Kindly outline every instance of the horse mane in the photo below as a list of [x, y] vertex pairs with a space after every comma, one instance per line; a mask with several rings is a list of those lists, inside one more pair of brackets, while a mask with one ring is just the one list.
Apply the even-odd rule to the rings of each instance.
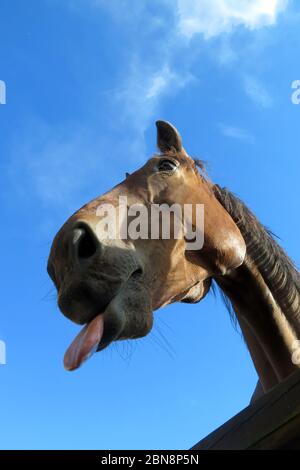
[[[215, 196], [232, 218], [238, 227], [245, 241], [247, 248], [247, 255], [258, 268], [265, 282], [283, 313], [287, 315], [290, 313], [290, 318], [297, 332], [300, 328], [300, 275], [294, 263], [274, 238], [275, 236], [269, 229], [262, 225], [246, 205], [236, 196], [227, 189], [214, 184], [212, 190]], [[226, 305], [228, 308], [228, 301]]]

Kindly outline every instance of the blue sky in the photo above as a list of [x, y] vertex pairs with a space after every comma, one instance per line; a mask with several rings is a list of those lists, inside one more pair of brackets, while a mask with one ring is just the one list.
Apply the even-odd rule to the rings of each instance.
[[46, 273], [46, 263], [53, 235], [69, 215], [85, 202], [111, 188], [155, 151], [155, 119], [166, 119], [178, 126], [189, 154], [208, 161], [209, 176], [216, 182], [228, 187], [242, 198], [265, 224], [273, 230], [296, 263], [300, 265], [299, 244], [299, 135], [300, 107], [291, 103], [292, 81], [299, 79], [300, 11], [297, 1], [179, 0], [126, 1], [78, 0], [2, 0], [0, 22], [0, 79], [5, 81], [7, 89], [6, 104], [0, 105], [1, 257], [1, 308], [0, 339], [7, 343], [7, 364], [0, 366], [0, 448], [96, 448], [101, 449], [188, 448], [247, 405], [256, 382], [256, 374], [243, 341], [232, 325], [221, 298], [210, 295], [199, 305], [174, 305], [157, 312], [154, 331], [145, 339], [114, 345], [71, 374], [63, 370], [62, 362], [64, 351], [79, 329], [60, 314], [56, 306], [55, 292]]

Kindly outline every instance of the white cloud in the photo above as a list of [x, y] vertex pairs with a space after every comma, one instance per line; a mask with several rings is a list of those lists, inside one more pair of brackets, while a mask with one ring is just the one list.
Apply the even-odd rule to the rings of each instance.
[[272, 107], [273, 103], [273, 99], [265, 87], [266, 86], [257, 79], [249, 76], [244, 79], [244, 88], [246, 93], [249, 97], [252, 100], [258, 105], [264, 108], [268, 108]]
[[[131, 117], [131, 126], [136, 130], [136, 141], [135, 152], [141, 152], [143, 148], [144, 131], [158, 114], [164, 97], [185, 87], [193, 77], [192, 68], [195, 54], [191, 55], [191, 45], [185, 40], [201, 32], [205, 39], [232, 32], [239, 26], [243, 26], [251, 30], [275, 24], [279, 13], [286, 8], [289, 0], [176, 0], [164, 0], [161, 4], [159, 22], [157, 16], [151, 16], [148, 23], [144, 21], [147, 10], [148, 2], [137, 2], [133, 1], [132, 15], [126, 16], [122, 8], [118, 10], [114, 1], [109, 8], [112, 12], [115, 21], [119, 14], [119, 20], [126, 18], [127, 23], [136, 36], [136, 25], [143, 24], [148, 32], [151, 31], [154, 53], [149, 53], [144, 48], [143, 42], [136, 42], [132, 50], [131, 57], [128, 61], [128, 70], [124, 73], [125, 79], [121, 87], [122, 91], [116, 94], [116, 98], [122, 105], [122, 112], [123, 118]], [[272, 103], [271, 98], [261, 83], [249, 79], [245, 85], [246, 92], [251, 98], [264, 107], [269, 107]], [[236, 54], [229, 42], [223, 39], [219, 53], [219, 61], [220, 65], [232, 63], [236, 58]], [[174, 58], [181, 54], [180, 67], [174, 65]], [[160, 46], [155, 51], [155, 44]], [[169, 27], [174, 21], [174, 27]]]
[[219, 126], [221, 132], [225, 137], [246, 141], [249, 143], [254, 143], [255, 140], [253, 135], [248, 131], [242, 128], [232, 126], [224, 124], [225, 123], [220, 123]]
[[178, 0], [178, 11], [179, 21], [178, 25], [180, 33], [190, 40], [196, 34], [203, 34], [206, 40], [224, 33], [230, 33], [236, 26], [243, 26], [251, 30], [266, 26], [270, 26], [275, 24], [279, 13], [287, 7], [288, 0], [203, 0], [199, 1], [191, 0]]
[[161, 93], [164, 91], [169, 81], [170, 75], [170, 71], [168, 67], [167, 69], [167, 73], [168, 74], [159, 72], [151, 78], [150, 84], [145, 97], [147, 99], [151, 99], [155, 98]]
[[144, 133], [146, 129], [156, 113], [157, 113], [163, 97], [175, 93], [178, 89], [183, 87], [194, 78], [189, 72], [183, 71], [179, 74], [172, 70], [168, 63], [167, 59], [163, 60], [162, 64], [144, 64], [134, 56], [130, 65], [130, 70], [121, 90], [116, 93], [115, 100], [121, 110], [121, 117], [135, 133], [135, 140], [130, 143], [131, 149], [131, 154], [135, 156], [136, 160], [145, 158], [144, 137]]
[[[70, 0], [69, 4], [77, 14], [87, 15], [105, 11], [122, 30], [124, 40], [128, 42], [128, 49], [124, 46], [122, 50], [127, 57], [115, 88], [108, 91], [110, 106], [109, 119], [118, 130], [124, 127], [125, 131], [114, 144], [114, 154], [125, 148], [130, 162], [142, 161], [145, 157], [145, 131], [161, 113], [164, 98], [183, 88], [194, 79], [193, 68], [196, 62], [198, 68], [200, 57], [197, 50], [187, 40], [198, 34], [203, 36], [205, 40], [217, 36], [221, 37], [221, 47], [219, 53], [219, 65], [231, 63], [236, 60], [236, 52], [226, 33], [233, 33], [237, 27], [242, 26], [251, 30], [266, 26], [274, 25], [280, 12], [287, 6], [289, 0], [159, 0], [160, 9], [148, 8], [154, 4], [149, 1], [132, 0], [129, 8], [127, 2], [111, 0], [109, 3], [104, 0]], [[45, 207], [69, 207], [80, 198], [81, 191], [86, 188], [85, 181], [90, 182], [95, 176], [98, 162], [97, 157], [100, 147], [104, 148], [103, 152], [108, 152], [109, 146], [103, 133], [89, 137], [82, 130], [82, 125], [77, 124], [71, 129], [53, 129], [46, 132], [26, 131], [32, 138], [19, 141], [15, 152], [15, 156], [23, 155], [22, 173], [18, 181], [26, 180], [25, 188], [33, 188], [38, 198]], [[261, 106], [266, 108], [272, 106], [272, 99], [263, 85], [253, 77], [247, 77], [244, 81], [245, 91], [249, 97]], [[227, 137], [251, 142], [254, 138], [246, 131], [236, 127], [223, 125], [221, 132]]]

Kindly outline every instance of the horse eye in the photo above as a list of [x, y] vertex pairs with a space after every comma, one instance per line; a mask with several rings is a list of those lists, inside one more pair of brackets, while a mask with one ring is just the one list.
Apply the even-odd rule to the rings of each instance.
[[178, 166], [176, 162], [174, 160], [168, 159], [161, 159], [158, 164], [157, 167], [159, 171], [172, 171], [176, 170]]

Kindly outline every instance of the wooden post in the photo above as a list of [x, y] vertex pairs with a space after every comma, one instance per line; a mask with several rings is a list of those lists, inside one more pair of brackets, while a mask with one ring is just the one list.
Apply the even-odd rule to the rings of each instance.
[[300, 371], [298, 371], [285, 381], [274, 388], [256, 402], [246, 408], [219, 428], [210, 434], [193, 447], [194, 450], [218, 450], [225, 449], [229, 450], [254, 449], [264, 450], [275, 449], [300, 449]]

